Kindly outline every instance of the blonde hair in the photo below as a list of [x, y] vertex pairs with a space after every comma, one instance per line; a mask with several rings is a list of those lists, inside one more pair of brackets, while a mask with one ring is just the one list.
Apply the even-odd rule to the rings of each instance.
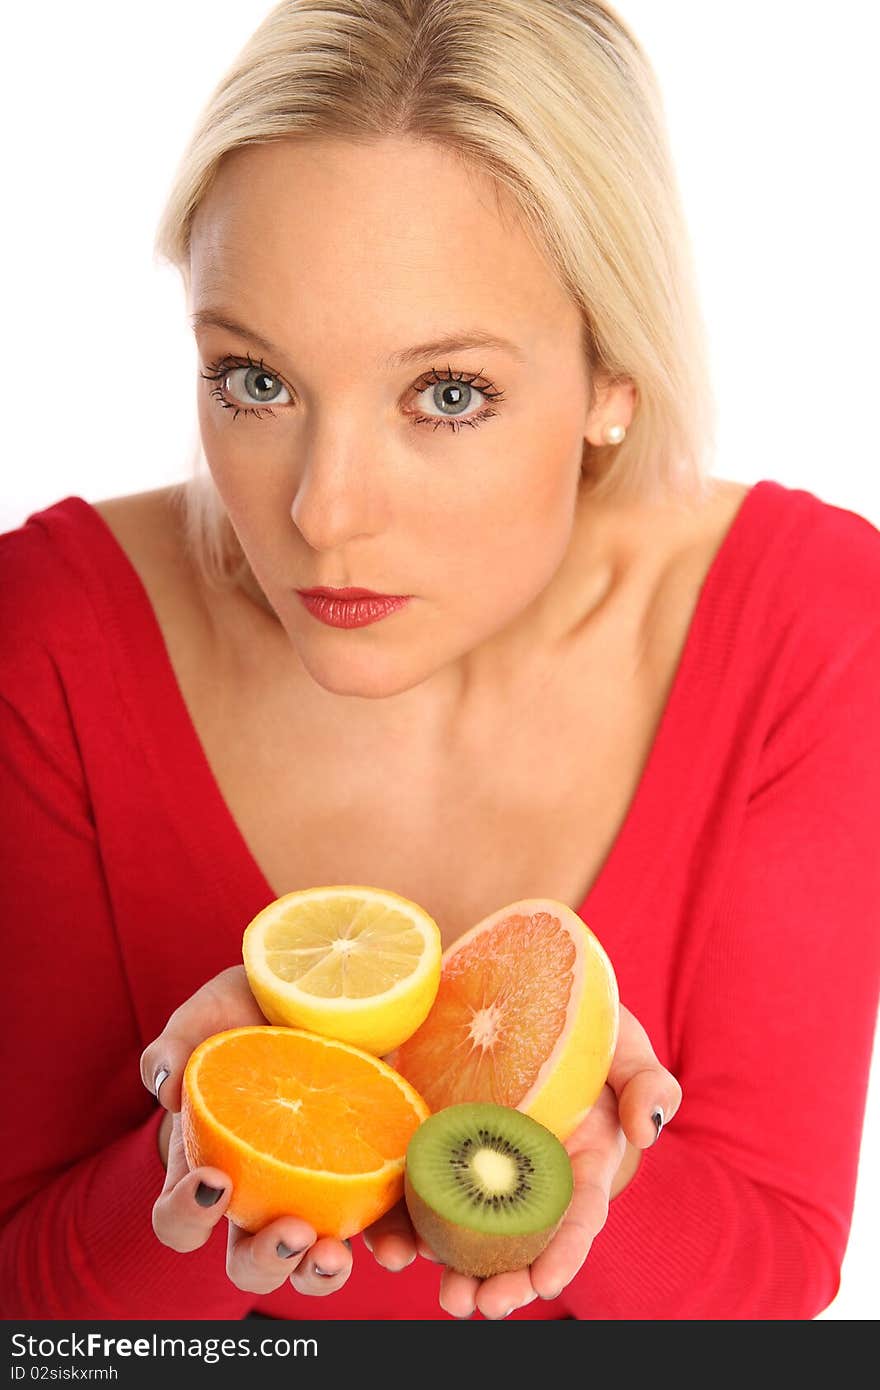
[[[697, 499], [707, 496], [715, 429], [715, 406], [690, 244], [668, 146], [663, 108], [656, 78], [634, 35], [610, 6], [597, 0], [283, 0], [260, 24], [204, 105], [175, 175], [158, 227], [154, 252], [180, 271], [189, 298], [191, 228], [194, 214], [227, 152], [243, 146], [303, 136], [372, 141], [391, 135], [437, 141], [511, 194], [519, 214], [583, 314], [583, 352], [592, 375], [632, 380], [637, 388], [636, 412], [621, 445], [584, 449], [592, 496]], [[188, 543], [208, 583], [238, 584], [249, 568], [197, 443], [192, 477], [181, 488]]]

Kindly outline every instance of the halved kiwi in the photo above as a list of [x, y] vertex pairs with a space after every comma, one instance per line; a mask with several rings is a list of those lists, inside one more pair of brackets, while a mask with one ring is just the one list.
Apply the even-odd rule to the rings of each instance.
[[435, 1254], [452, 1269], [481, 1278], [528, 1266], [545, 1248], [562, 1221], [573, 1194], [573, 1173], [568, 1153], [554, 1134], [543, 1125], [513, 1107], [481, 1102], [456, 1104], [435, 1112], [418, 1127], [407, 1146], [405, 1169], [405, 1201], [414, 1227]]

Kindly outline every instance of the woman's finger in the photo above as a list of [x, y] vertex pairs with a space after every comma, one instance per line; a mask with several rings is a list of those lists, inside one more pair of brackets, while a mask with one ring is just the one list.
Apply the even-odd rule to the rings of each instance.
[[444, 1310], [457, 1318], [469, 1318], [477, 1309], [485, 1317], [493, 1320], [502, 1319], [515, 1309], [532, 1302], [536, 1296], [527, 1268], [495, 1275], [482, 1280], [445, 1267], [442, 1273], [439, 1292], [439, 1301]]
[[266, 1020], [255, 1001], [248, 985], [244, 965], [229, 967], [207, 982], [171, 1014], [161, 1034], [143, 1050], [140, 1060], [140, 1071], [143, 1084], [168, 1111], [180, 1110], [182, 1075], [189, 1057], [196, 1047], [209, 1036], [234, 1027], [266, 1024]]
[[444, 1310], [457, 1317], [466, 1319], [477, 1309], [487, 1318], [500, 1319], [537, 1298], [555, 1299], [577, 1274], [588, 1255], [593, 1240], [607, 1220], [612, 1184], [625, 1150], [625, 1138], [618, 1121], [616, 1098], [611, 1087], [605, 1086], [596, 1103], [566, 1144], [571, 1159], [574, 1182], [572, 1199], [561, 1226], [549, 1244], [528, 1268], [479, 1280], [444, 1268], [440, 1289], [440, 1302]]
[[469, 1318], [476, 1309], [476, 1297], [480, 1283], [479, 1279], [465, 1275], [448, 1267], [444, 1267], [441, 1278], [439, 1292], [440, 1306], [451, 1315], [458, 1318]]
[[212, 1167], [202, 1167], [189, 1171], [183, 1145], [179, 1114], [174, 1114], [169, 1142], [167, 1170], [163, 1189], [153, 1206], [152, 1221], [154, 1233], [163, 1244], [178, 1252], [188, 1252], [203, 1246], [226, 1210], [231, 1196], [231, 1181], [225, 1173]]
[[[528, 1268], [507, 1272], [482, 1279], [464, 1274], [446, 1265], [442, 1271], [439, 1289], [439, 1302], [444, 1311], [459, 1319], [470, 1318], [477, 1309], [487, 1318], [495, 1320], [508, 1316], [512, 1311], [533, 1301], [537, 1296], [531, 1281]], [[423, 1242], [419, 1241], [419, 1253], [435, 1263], [443, 1263]]]
[[[205, 1166], [189, 1171], [183, 1146], [180, 1114], [175, 1112], [172, 1122], [165, 1185], [153, 1208], [153, 1230], [162, 1243], [179, 1252], [187, 1252], [203, 1246], [227, 1210], [232, 1192], [230, 1177], [218, 1169]], [[257, 1233], [248, 1233], [230, 1221], [228, 1227], [226, 1272], [231, 1281], [244, 1292], [270, 1293], [301, 1270], [321, 1243], [310, 1225], [296, 1216], [277, 1219]], [[350, 1271], [350, 1255], [343, 1243], [324, 1241], [330, 1262], [341, 1251]], [[344, 1278], [326, 1282], [340, 1288]], [[322, 1287], [319, 1292], [330, 1292], [331, 1287]]]
[[493, 1320], [502, 1319], [518, 1308], [532, 1302], [537, 1296], [531, 1281], [528, 1268], [495, 1275], [482, 1280], [475, 1292], [476, 1309], [485, 1317]]
[[316, 1233], [310, 1225], [301, 1219], [292, 1216], [277, 1219], [256, 1233], [249, 1233], [229, 1221], [228, 1228], [226, 1270], [228, 1278], [239, 1288], [245, 1291], [264, 1294], [276, 1290], [294, 1274], [311, 1256], [311, 1250], [316, 1241]]
[[362, 1233], [363, 1242], [379, 1264], [392, 1271], [399, 1271], [413, 1262], [417, 1254], [416, 1240], [405, 1203], [403, 1199]]
[[572, 1157], [575, 1185], [572, 1200], [561, 1226], [546, 1248], [532, 1264], [530, 1271], [532, 1286], [539, 1296], [548, 1300], [556, 1299], [577, 1274], [587, 1258], [593, 1241], [606, 1223], [609, 1209], [611, 1184], [619, 1162], [619, 1150], [612, 1153], [584, 1149]]
[[181, 1106], [182, 1077], [189, 1057], [197, 1044], [189, 1042], [183, 1034], [177, 1034], [171, 1030], [171, 1019], [161, 1036], [145, 1050], [141, 1057], [140, 1069], [143, 1083], [166, 1110], [178, 1112]]
[[342, 1287], [350, 1276], [353, 1261], [350, 1241], [341, 1241], [331, 1237], [321, 1237], [310, 1249], [307, 1257], [301, 1261], [291, 1277], [291, 1282], [298, 1291], [307, 1295], [321, 1297], [329, 1295]]
[[544, 1299], [555, 1299], [577, 1274], [586, 1259], [593, 1241], [607, 1220], [612, 1185], [625, 1151], [626, 1141], [618, 1119], [617, 1108], [612, 1088], [606, 1085], [586, 1119], [566, 1144], [571, 1160], [574, 1183], [572, 1200], [559, 1229], [546, 1248], [532, 1263], [530, 1272], [533, 1288]]
[[658, 1060], [645, 1030], [632, 1013], [621, 1005], [618, 1042], [607, 1080], [617, 1096], [620, 1122], [626, 1137], [635, 1147], [645, 1149], [655, 1142], [663, 1125], [675, 1115], [682, 1101], [682, 1089], [675, 1077]]

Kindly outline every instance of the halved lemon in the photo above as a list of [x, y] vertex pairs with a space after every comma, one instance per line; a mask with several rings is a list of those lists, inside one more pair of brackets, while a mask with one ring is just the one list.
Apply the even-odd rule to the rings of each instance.
[[427, 1017], [439, 988], [442, 949], [439, 925], [417, 904], [391, 891], [363, 885], [332, 885], [293, 892], [276, 899], [258, 913], [245, 930], [241, 949], [249, 986], [263, 1014], [271, 1024], [306, 1029], [382, 1056], [408, 1038]]

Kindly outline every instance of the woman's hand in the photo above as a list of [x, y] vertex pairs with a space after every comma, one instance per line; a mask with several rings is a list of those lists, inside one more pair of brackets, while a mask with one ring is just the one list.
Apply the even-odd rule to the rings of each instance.
[[[172, 1118], [163, 1117], [161, 1140], [167, 1136], [167, 1169], [164, 1187], [153, 1208], [153, 1229], [159, 1240], [173, 1250], [187, 1252], [204, 1245], [228, 1207], [232, 1186], [230, 1177], [220, 1169], [205, 1166], [189, 1171], [183, 1146], [180, 1118], [182, 1076], [189, 1056], [204, 1039], [226, 1028], [267, 1024], [252, 995], [243, 965], [232, 967], [215, 976], [171, 1014], [162, 1033], [143, 1052], [140, 1061], [141, 1079], [148, 1090], [157, 1097]], [[343, 1287], [353, 1267], [350, 1246], [331, 1237], [318, 1238], [310, 1225], [292, 1214], [274, 1221], [251, 1235], [229, 1220], [226, 1271], [231, 1281], [241, 1290], [261, 1294], [271, 1292], [288, 1280], [299, 1292], [320, 1297]], [[222, 1196], [212, 1198], [219, 1188]]]
[[[674, 1076], [659, 1063], [644, 1029], [631, 1012], [621, 1006], [618, 1042], [606, 1084], [587, 1116], [565, 1143], [574, 1170], [575, 1186], [572, 1201], [559, 1231], [530, 1267], [480, 1280], [445, 1268], [440, 1281], [440, 1304], [447, 1312], [465, 1319], [477, 1309], [487, 1318], [498, 1319], [538, 1298], [557, 1298], [583, 1265], [593, 1240], [606, 1222], [610, 1201], [636, 1173], [643, 1151], [659, 1137], [652, 1113], [661, 1108], [665, 1124], [681, 1106], [682, 1090]], [[413, 1233], [403, 1202], [365, 1232], [364, 1239], [378, 1261], [392, 1270], [406, 1266], [418, 1252], [430, 1259], [436, 1258]]]

